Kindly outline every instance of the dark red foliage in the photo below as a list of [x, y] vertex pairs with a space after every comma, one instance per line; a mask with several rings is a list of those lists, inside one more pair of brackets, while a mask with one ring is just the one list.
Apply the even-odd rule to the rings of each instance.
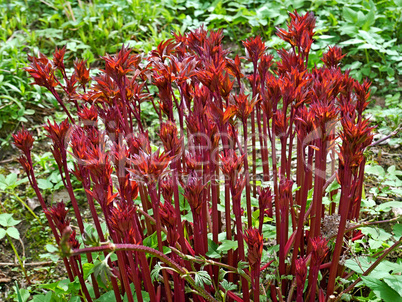
[[245, 231], [245, 236], [244, 238], [248, 246], [248, 260], [252, 270], [256, 270], [255, 269], [259, 270], [263, 248], [263, 238], [260, 232], [255, 228], [250, 228]]
[[[174, 33], [174, 38], [163, 41], [147, 55], [135, 53], [126, 45], [115, 55], [104, 55], [104, 69], [93, 79], [85, 61], [75, 60], [73, 75], [67, 76], [64, 59], [68, 50], [64, 47], [56, 50], [51, 61], [42, 54], [29, 58], [30, 64], [26, 69], [37, 85], [47, 87], [69, 117], [61, 123], [49, 122], [44, 126], [52, 143], [52, 151], [70, 198], [80, 231], [79, 235], [72, 231], [64, 204], [60, 203], [48, 209], [35, 179], [31, 155], [34, 139], [24, 128], [13, 136], [15, 146], [25, 154], [19, 160], [46, 212], [49, 224], [62, 252], [70, 280], [79, 277], [82, 294], [89, 301], [93, 300], [86, 287], [90, 280], [84, 280], [79, 256], [70, 257], [71, 251], [83, 253], [76, 237], [84, 234], [83, 218], [75, 195], [81, 191], [72, 186], [70, 174], [74, 174], [82, 184], [101, 246], [89, 247], [90, 240], [84, 241], [88, 262], [93, 261], [90, 251], [114, 250], [118, 261], [108, 263], [116, 275], [103, 282], [108, 291], [112, 286], [117, 302], [123, 293], [129, 301], [144, 301], [143, 290], [147, 291], [151, 300], [212, 302], [221, 292], [234, 301], [259, 301], [262, 291], [274, 300], [305, 301], [323, 301], [334, 293], [339, 277], [344, 277], [338, 263], [345, 254], [344, 237], [356, 239], [346, 229], [348, 220], [359, 219], [365, 161], [364, 151], [370, 146], [373, 136], [369, 121], [362, 117], [370, 99], [370, 84], [366, 79], [361, 85], [339, 66], [344, 55], [338, 46], [330, 47], [322, 58], [324, 66], [310, 68], [309, 55], [314, 38], [315, 17], [311, 12], [301, 15], [296, 12], [291, 13], [287, 29], [278, 29], [277, 35], [291, 46], [279, 50], [277, 61], [259, 36], [243, 41], [247, 56], [233, 56], [222, 46], [223, 30], [213, 31], [202, 27], [186, 34]], [[321, 227], [327, 217], [339, 212], [340, 218], [333, 250], [328, 248], [330, 239], [321, 237]], [[333, 198], [335, 192], [326, 193], [329, 169], [339, 183], [340, 201], [327, 206], [323, 201], [324, 197]], [[263, 237], [271, 228], [275, 228], [279, 251], [274, 255], [265, 255], [265, 245], [272, 246], [272, 241]], [[213, 282], [200, 287], [195, 285], [194, 270], [205, 270]], [[148, 131], [149, 121], [143, 118], [149, 108], [153, 108], [159, 131]], [[226, 291], [220, 284], [222, 270], [226, 270], [225, 280], [238, 286], [241, 292]], [[160, 277], [153, 281], [150, 272], [158, 261], [163, 261]], [[223, 239], [237, 242], [237, 249], [221, 252], [219, 246], [226, 243]], [[247, 261], [249, 265], [241, 274], [235, 274], [237, 263]], [[252, 72], [246, 75], [241, 66], [244, 61], [252, 62]], [[96, 299], [101, 295], [94, 274], [91, 279]], [[285, 277], [259, 281], [261, 272], [268, 275]], [[328, 165], [329, 154], [333, 161], [337, 153], [339, 162], [336, 172], [334, 162]], [[74, 170], [67, 162], [69, 151], [74, 157]], [[101, 221], [106, 221], [108, 238], [101, 227]], [[71, 105], [79, 118], [69, 113]], [[308, 271], [308, 287], [304, 289]], [[94, 203], [100, 204], [101, 213]], [[320, 272], [323, 278], [317, 283]]]
[[28, 131], [24, 128], [23, 128], [16, 134], [12, 134], [14, 141], [14, 145], [24, 153], [24, 155], [28, 157], [32, 149], [34, 141], [34, 139], [30, 132]]
[[138, 67], [138, 65], [141, 59], [140, 55], [135, 55], [131, 54], [132, 50], [124, 45], [123, 46], [117, 55], [113, 56], [107, 55], [103, 57], [105, 64], [105, 68], [104, 72], [112, 78], [115, 82], [119, 84], [124, 76]]
[[51, 217], [56, 227], [59, 231], [61, 236], [63, 234], [65, 229], [70, 225], [70, 221], [71, 221], [67, 216], [68, 211], [64, 202], [58, 202], [53, 206], [43, 211]]
[[203, 205], [203, 192], [206, 186], [201, 178], [196, 175], [197, 174], [193, 172], [187, 177], [187, 181], [184, 185], [183, 183], [184, 191], [183, 196], [185, 197], [189, 204], [191, 208], [195, 213], [200, 214], [202, 205]]
[[[34, 80], [36, 85], [42, 86], [50, 90], [57, 86], [58, 84], [55, 78], [54, 74], [55, 68], [51, 61], [47, 57], [40, 53], [38, 57], [27, 56], [30, 63], [29, 67], [24, 68], [31, 76]], [[60, 56], [57, 57], [60, 58]]]
[[66, 50], [66, 46], [62, 47], [64, 48], [58, 49], [57, 46], [54, 54], [53, 57], [53, 63], [59, 70], [64, 71], [65, 69], [64, 62], [64, 58]]
[[86, 86], [86, 84], [90, 82], [91, 79], [89, 73], [89, 69], [86, 68], [87, 62], [83, 60], [76, 60], [74, 63], [74, 65], [75, 75], [78, 81], [82, 86]]
[[342, 54], [342, 49], [339, 47], [335, 46], [331, 47], [330, 45], [327, 52], [323, 54], [323, 58], [321, 59], [324, 63], [326, 67], [331, 68], [331, 67], [335, 67], [335, 68], [339, 66], [340, 62], [345, 56], [347, 54]]

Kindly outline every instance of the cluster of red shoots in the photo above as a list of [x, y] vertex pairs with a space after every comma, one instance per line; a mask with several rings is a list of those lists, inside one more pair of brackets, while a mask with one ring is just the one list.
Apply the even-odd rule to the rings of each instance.
[[[259, 37], [245, 41], [246, 57], [229, 58], [230, 52], [222, 47], [222, 31], [208, 31], [202, 28], [186, 34], [176, 34], [146, 56], [135, 54], [124, 45], [117, 55], [103, 57], [105, 68], [92, 79], [84, 61], [75, 61], [72, 75], [68, 76], [63, 62], [66, 48], [57, 49], [52, 60], [41, 54], [37, 57], [28, 57], [31, 63], [27, 70], [38, 85], [46, 87], [55, 97], [69, 117], [60, 124], [48, 123], [45, 128], [52, 142], [52, 151], [71, 202], [81, 235], [85, 233], [83, 221], [69, 176], [73, 173], [83, 186], [96, 230], [101, 242], [111, 241], [96, 247], [79, 245], [63, 203], [47, 207], [38, 188], [31, 157], [33, 138], [25, 129], [14, 136], [15, 145], [24, 152], [20, 160], [40, 201], [56, 240], [65, 253], [64, 261], [70, 280], [79, 277], [82, 295], [88, 302], [98, 297], [102, 291], [96, 279], [84, 280], [80, 254], [86, 253], [90, 262], [95, 252], [116, 251], [117, 261], [108, 260], [112, 272], [109, 285], [114, 290], [117, 302], [125, 293], [130, 301], [144, 301], [143, 292], [147, 292], [152, 301], [217, 301], [222, 293], [231, 301], [259, 301], [262, 294], [275, 301], [325, 301], [332, 300], [338, 290], [337, 277], [345, 277], [345, 267], [339, 262], [344, 252], [344, 237], [353, 236], [346, 228], [347, 222], [359, 218], [365, 160], [363, 152], [372, 140], [371, 128], [362, 115], [368, 103], [370, 83], [359, 84], [338, 66], [344, 56], [340, 48], [331, 46], [323, 56], [323, 67], [308, 68], [309, 53], [313, 42], [315, 19], [312, 13], [303, 14], [291, 13], [288, 29], [278, 29], [278, 36], [290, 44], [290, 50], [278, 50], [279, 60], [275, 60]], [[156, 152], [152, 146], [141, 113], [144, 102], [150, 102], [159, 117], [160, 129]], [[264, 264], [264, 223], [275, 225], [279, 253]], [[225, 239], [239, 242], [237, 249], [231, 249], [218, 260], [207, 257], [210, 241], [219, 246], [220, 232], [225, 232]], [[337, 237], [326, 238], [322, 231], [325, 216], [340, 215]], [[335, 178], [340, 183], [340, 202], [323, 205], [323, 196], [333, 197], [337, 191], [326, 193], [326, 188]], [[193, 274], [202, 269], [209, 274], [211, 282], [201, 287], [195, 280]], [[165, 267], [157, 280], [152, 280], [150, 272], [157, 262], [157, 257]], [[143, 246], [143, 240], [156, 232], [158, 249]], [[223, 277], [237, 286], [237, 290], [227, 290], [220, 283]], [[247, 76], [241, 65], [242, 61], [252, 63], [253, 71]], [[282, 277], [261, 282], [260, 277], [268, 272]], [[74, 169], [70, 170], [67, 162], [68, 152], [76, 159]], [[249, 262], [243, 272], [237, 269], [239, 262]], [[107, 239], [101, 227], [103, 219], [107, 226]], [[262, 173], [257, 174], [257, 158], [262, 165]], [[190, 213], [183, 208], [183, 199], [189, 204]], [[78, 118], [74, 119], [68, 108], [76, 110]], [[88, 290], [89, 283], [94, 288], [92, 297]], [[156, 86], [158, 94], [153, 94], [150, 86]], [[164, 255], [164, 247], [170, 247], [170, 253]], [[336, 166], [334, 160], [336, 153], [339, 159]], [[333, 248], [329, 248], [328, 241], [333, 241]], [[332, 158], [332, 164], [327, 164], [327, 158]]]

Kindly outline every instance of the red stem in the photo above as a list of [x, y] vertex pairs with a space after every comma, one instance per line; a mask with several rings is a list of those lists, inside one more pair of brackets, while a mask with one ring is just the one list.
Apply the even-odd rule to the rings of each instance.
[[247, 212], [247, 216], [248, 226], [251, 227], [252, 225], [252, 219], [251, 198], [251, 194], [250, 181], [249, 170], [247, 154], [247, 120], [243, 120], [244, 150], [244, 155], [245, 153], [244, 160], [244, 165], [246, 188], [246, 196]]
[[342, 182], [344, 184], [341, 189], [341, 197], [339, 209], [339, 213], [341, 217], [340, 220], [334, 251], [332, 257], [332, 264], [330, 269], [329, 280], [328, 278], [327, 296], [332, 295], [334, 291], [339, 261], [342, 249], [343, 243], [343, 239], [345, 231], [350, 201], [349, 197], [350, 191], [349, 185], [351, 182], [352, 174], [350, 168], [345, 164], [344, 178]]
[[[149, 192], [151, 199], [156, 222], [156, 228], [158, 244], [158, 248], [161, 253], [163, 253], [163, 245], [161, 235], [161, 222], [159, 210], [159, 204], [160, 202], [156, 192], [156, 187], [154, 183], [150, 183], [152, 184], [148, 184]], [[162, 274], [163, 274], [164, 283], [168, 301], [172, 302], [172, 295], [169, 283], [169, 279], [166, 270], [163, 270]]]

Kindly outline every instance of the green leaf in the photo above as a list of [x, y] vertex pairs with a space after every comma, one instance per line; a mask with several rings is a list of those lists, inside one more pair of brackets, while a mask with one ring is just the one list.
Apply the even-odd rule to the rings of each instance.
[[367, 286], [371, 289], [372, 289], [376, 296], [386, 302], [391, 302], [400, 301], [401, 297], [398, 293], [385, 283], [385, 282], [372, 277], [362, 276], [362, 279], [366, 286]]
[[267, 239], [272, 239], [276, 238], [276, 230], [275, 226], [268, 224], [263, 224], [262, 231], [263, 229], [263, 237]]
[[[143, 300], [144, 301], [151, 301], [149, 295], [149, 293], [145, 291], [142, 290], [141, 292]], [[134, 302], [138, 302], [137, 296], [135, 294], [134, 298]]]
[[212, 281], [209, 275], [206, 271], [197, 271], [199, 272], [195, 272], [195, 276], [194, 280], [197, 286], [204, 286], [204, 284], [209, 285], [213, 284], [212, 283]]
[[223, 240], [222, 243], [217, 249], [218, 252], [225, 253], [230, 250], [232, 249], [235, 250], [238, 248], [238, 242], [233, 240]]
[[56, 282], [43, 284], [39, 284], [38, 287], [38, 288], [51, 290], [54, 291], [56, 290], [54, 289], [56, 289], [59, 282], [59, 281]]
[[43, 190], [52, 189], [53, 187], [53, 185], [49, 180], [45, 179], [39, 179], [37, 180], [38, 186], [39, 188]]
[[[133, 295], [133, 298], [134, 302], [138, 302], [138, 300], [134, 284], [130, 284], [131, 291]], [[142, 290], [141, 292], [143, 300], [144, 301], [151, 301], [149, 296], [148, 292]], [[124, 295], [123, 302], [128, 302], [128, 298], [127, 293]]]
[[398, 7], [402, 7], [402, 0], [394, 0], [394, 2]]
[[391, 275], [389, 276], [384, 278], [384, 282], [387, 284], [402, 297], [402, 275]]
[[0, 228], [0, 240], [4, 238], [6, 234], [6, 230], [2, 228]]
[[22, 288], [20, 290], [21, 302], [25, 302], [28, 301], [29, 297], [30, 297], [30, 293], [29, 290]]
[[227, 291], [231, 291], [236, 290], [237, 286], [231, 282], [228, 282], [225, 278], [221, 283], [222, 288]]
[[377, 211], [381, 211], [388, 212], [392, 210], [392, 208], [402, 208], [402, 202], [398, 201], [392, 201], [388, 202], [378, 205], [376, 208]]
[[382, 178], [384, 178], [386, 173], [385, 172], [384, 168], [380, 167], [382, 166], [376, 165], [377, 166], [366, 165], [365, 168], [365, 173], [376, 175]]
[[[345, 261], [345, 266], [359, 274], [361, 274], [370, 267], [375, 260], [371, 259], [367, 257], [359, 257], [357, 258], [349, 259]], [[391, 270], [395, 271], [399, 270], [395, 267], [395, 264], [391, 263], [388, 261], [382, 261], [369, 275], [369, 277], [374, 277], [372, 278], [380, 279], [389, 276]]]
[[238, 264], [238, 269], [239, 269], [241, 270], [249, 267], [249, 263], [246, 261], [239, 261]]
[[153, 281], [157, 281], [160, 275], [160, 271], [162, 270], [162, 265], [161, 267], [160, 262], [158, 262], [154, 267], [152, 270], [150, 276], [151, 274], [151, 280]]
[[12, 187], [16, 184], [17, 180], [17, 176], [18, 177], [16, 173], [12, 173], [10, 174], [6, 177], [5, 181], [8, 186], [8, 187]]
[[68, 291], [71, 293], [78, 293], [78, 291], [79, 291], [81, 287], [78, 276], [77, 275], [72, 283], [71, 281], [68, 285]]
[[153, 234], [147, 237], [143, 240], [143, 245], [146, 246], [150, 247], [154, 249], [158, 249], [158, 246], [157, 235], [155, 231]]
[[0, 225], [7, 227], [14, 226], [21, 222], [21, 220], [16, 220], [11, 216], [13, 216], [12, 214], [4, 213], [2, 214], [0, 214]]
[[99, 302], [115, 302], [116, 300], [116, 298], [113, 290], [110, 291], [104, 294], [94, 301]]
[[[57, 288], [61, 289], [62, 291], [67, 292], [68, 290], [69, 285], [68, 287], [69, 283], [70, 285], [70, 281], [69, 279], [66, 279], [59, 281], [57, 285]], [[85, 264], [89, 264], [87, 263], [84, 264], [85, 267]]]
[[30, 301], [34, 302], [50, 302], [52, 299], [52, 294], [54, 293], [50, 292], [49, 292], [45, 295], [35, 295], [33, 296], [33, 300]]
[[350, 8], [346, 6], [344, 6], [343, 9], [343, 16], [345, 19], [347, 21], [351, 23], [356, 23], [357, 21], [357, 13], [353, 10]]
[[96, 278], [99, 276], [104, 284], [108, 284], [108, 281], [110, 276], [114, 276], [106, 260], [106, 259], [102, 261], [100, 261], [94, 265], [93, 270], [93, 272]]
[[54, 253], [59, 251], [59, 249], [55, 246], [51, 244], [46, 244], [45, 249], [46, 247], [46, 250], [50, 253]]
[[221, 256], [217, 249], [218, 249], [218, 244], [213, 241], [214, 240], [208, 239], [208, 251], [205, 255], [211, 258], [217, 259], [221, 258]]
[[19, 287], [17, 282], [15, 280], [15, 289], [17, 294], [18, 302], [23, 302], [22, 299], [22, 298]]
[[361, 227], [360, 229], [364, 235], [370, 235], [373, 239], [377, 240], [384, 241], [388, 240], [391, 236], [392, 235], [388, 233], [384, 230], [380, 228], [370, 227]]
[[18, 240], [20, 238], [20, 234], [18, 230], [14, 227], [11, 227], [6, 230], [6, 231], [9, 236], [13, 238]]
[[369, 10], [371, 11], [366, 15], [366, 20], [362, 28], [364, 28], [362, 29], [368, 31], [373, 24], [374, 24], [375, 18], [375, 14], [373, 10]]
[[5, 176], [2, 174], [0, 174], [0, 190], [6, 190], [7, 186], [7, 184], [5, 180]]
[[334, 190], [339, 189], [341, 187], [337, 180], [336, 179], [327, 187], [326, 192], [330, 192]]
[[399, 239], [402, 235], [402, 224], [396, 224], [395, 226], [394, 224], [393, 231], [396, 239]]
[[88, 280], [86, 279], [88, 278], [90, 274], [92, 274], [94, 270], [94, 266], [96, 266], [92, 263], [85, 263], [81, 266], [83, 266], [84, 278], [84, 280]]

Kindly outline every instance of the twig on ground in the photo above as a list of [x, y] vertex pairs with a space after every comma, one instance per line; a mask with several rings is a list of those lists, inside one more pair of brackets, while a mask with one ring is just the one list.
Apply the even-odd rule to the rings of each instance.
[[393, 131], [393, 132], [386, 136], [382, 138], [368, 146], [368, 148], [370, 148], [379, 144], [393, 136], [399, 133], [399, 132], [402, 128], [402, 125], [399, 125], [398, 128]]
[[[24, 266], [29, 267], [35, 267], [46, 266], [50, 265], [54, 263], [53, 261], [47, 261], [43, 262], [39, 262], [25, 263]], [[0, 267], [9, 266], [15, 267], [20, 265], [17, 263], [9, 263], [3, 262], [5, 263], [0, 263]]]

